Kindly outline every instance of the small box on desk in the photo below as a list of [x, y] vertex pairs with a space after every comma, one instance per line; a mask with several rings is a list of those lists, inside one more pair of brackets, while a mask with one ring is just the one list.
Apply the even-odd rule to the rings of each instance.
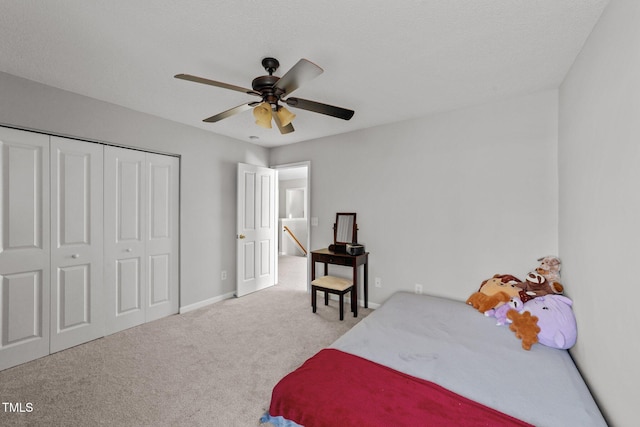
[[365, 252], [365, 248], [364, 245], [355, 243], [351, 244], [347, 243], [346, 246], [346, 253], [354, 256], [363, 254]]

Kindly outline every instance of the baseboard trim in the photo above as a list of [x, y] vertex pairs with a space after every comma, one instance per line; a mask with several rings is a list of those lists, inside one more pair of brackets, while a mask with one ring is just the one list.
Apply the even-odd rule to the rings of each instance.
[[[376, 309], [380, 307], [380, 304], [369, 302], [368, 304], [368, 308], [371, 309]], [[339, 301], [339, 297], [336, 295], [331, 294], [329, 297], [332, 300]], [[358, 302], [358, 306], [364, 308], [364, 300], [359, 299]], [[344, 299], [345, 303], [349, 303], [351, 302], [351, 298], [345, 296]]]
[[368, 305], [369, 307], [367, 308], [376, 309], [380, 307], [380, 304], [369, 302]]
[[202, 308], [222, 301], [228, 299], [233, 298], [236, 293], [232, 292], [220, 296], [211, 298], [192, 304], [185, 306], [179, 308], [179, 313], [182, 314]]
[[[179, 308], [179, 313], [182, 314], [202, 308], [225, 300], [230, 299], [235, 297], [235, 292], [232, 292], [216, 297], [215, 297], [192, 304]], [[368, 306], [372, 309], [376, 309], [380, 307], [380, 304], [369, 302]], [[359, 299], [358, 303], [360, 307], [364, 307], [364, 301]], [[330, 294], [330, 299], [338, 301], [338, 297]], [[350, 298], [345, 296], [345, 302], [350, 304]]]

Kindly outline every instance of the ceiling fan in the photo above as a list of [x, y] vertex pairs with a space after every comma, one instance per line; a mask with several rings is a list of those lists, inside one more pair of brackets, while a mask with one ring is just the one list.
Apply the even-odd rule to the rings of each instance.
[[281, 78], [273, 75], [280, 65], [276, 58], [267, 57], [262, 60], [262, 65], [269, 74], [257, 77], [252, 82], [252, 89], [237, 86], [187, 74], [177, 74], [174, 78], [210, 85], [241, 92], [259, 97], [263, 100], [245, 103], [205, 119], [202, 121], [211, 123], [216, 122], [242, 112], [252, 109], [257, 124], [266, 128], [271, 128], [272, 118], [283, 135], [294, 131], [292, 120], [296, 116], [279, 103], [284, 103], [289, 106], [342, 119], [347, 121], [354, 115], [354, 111], [347, 109], [300, 98], [289, 97], [290, 94], [304, 83], [320, 75], [324, 69], [305, 59], [301, 59], [287, 72]]

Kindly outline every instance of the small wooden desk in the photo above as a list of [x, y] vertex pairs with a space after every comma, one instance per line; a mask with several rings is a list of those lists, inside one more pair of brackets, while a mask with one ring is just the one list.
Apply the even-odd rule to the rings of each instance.
[[352, 298], [354, 298], [356, 303], [354, 316], [357, 316], [358, 286], [358, 274], [359, 266], [363, 265], [364, 273], [363, 281], [364, 299], [364, 307], [368, 308], [368, 252], [358, 255], [351, 255], [343, 253], [338, 253], [331, 251], [327, 248], [311, 251], [311, 281], [315, 280], [315, 264], [318, 262], [324, 263], [324, 276], [328, 275], [328, 264], [347, 266], [353, 267], [353, 285]]

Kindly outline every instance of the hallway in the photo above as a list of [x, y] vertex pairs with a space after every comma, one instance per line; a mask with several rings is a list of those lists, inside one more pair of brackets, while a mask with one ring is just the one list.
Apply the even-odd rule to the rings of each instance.
[[279, 255], [278, 276], [279, 276], [278, 285], [293, 290], [305, 292], [307, 291], [307, 257], [299, 256], [283, 255]]

